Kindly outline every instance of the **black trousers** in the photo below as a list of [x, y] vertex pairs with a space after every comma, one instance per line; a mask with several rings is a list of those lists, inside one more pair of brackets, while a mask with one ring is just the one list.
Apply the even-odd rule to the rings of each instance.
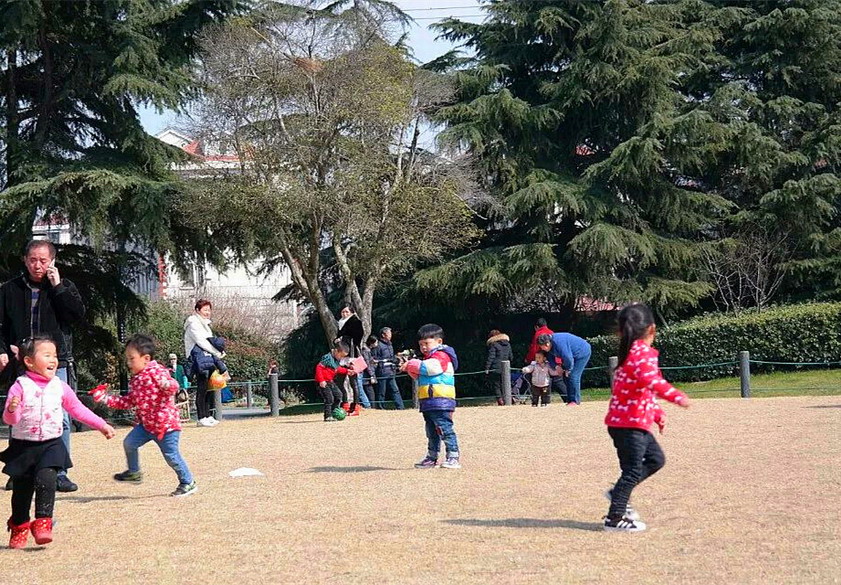
[[11, 502], [12, 506], [12, 523], [16, 525], [22, 524], [30, 520], [30, 511], [33, 495], [35, 495], [35, 518], [52, 518], [55, 500], [57, 468], [40, 468], [35, 475], [18, 476], [14, 478]]
[[550, 404], [551, 400], [551, 394], [548, 386], [540, 387], [532, 386], [532, 406], [538, 406], [542, 399], [542, 404]]
[[328, 382], [326, 387], [323, 388], [319, 387], [319, 391], [324, 403], [324, 419], [326, 420], [331, 417], [333, 410], [340, 407], [342, 400], [342, 393], [337, 385], [332, 382]]
[[640, 483], [661, 469], [665, 464], [665, 455], [654, 437], [650, 432], [639, 429], [630, 428], [608, 427], [608, 431], [613, 441], [619, 459], [621, 474], [612, 491], [611, 504], [608, 514], [609, 518], [618, 518], [623, 516], [627, 508], [632, 490]]
[[210, 403], [213, 399], [213, 393], [208, 391], [209, 373], [205, 372], [199, 372], [196, 376], [196, 395], [195, 399], [197, 418], [199, 420], [209, 417], [211, 408]]

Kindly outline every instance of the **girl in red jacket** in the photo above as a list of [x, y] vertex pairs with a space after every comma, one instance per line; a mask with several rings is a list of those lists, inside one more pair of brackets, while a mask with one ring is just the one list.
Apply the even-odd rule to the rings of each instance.
[[655, 395], [685, 408], [689, 406], [689, 398], [662, 378], [658, 365], [658, 352], [650, 346], [656, 334], [652, 311], [643, 303], [626, 306], [619, 314], [619, 332], [620, 336], [619, 365], [615, 372], [610, 403], [605, 422], [616, 449], [622, 474], [609, 494], [611, 501], [610, 509], [604, 520], [604, 530], [609, 531], [634, 532], [645, 530], [646, 526], [628, 506], [632, 490], [641, 482], [661, 469], [665, 462], [665, 457], [650, 428], [663, 415], [655, 399]]

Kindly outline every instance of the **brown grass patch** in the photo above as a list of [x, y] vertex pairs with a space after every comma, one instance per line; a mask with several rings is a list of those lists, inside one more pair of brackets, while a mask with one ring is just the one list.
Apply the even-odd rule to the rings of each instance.
[[[55, 543], [26, 551], [0, 550], [0, 581], [52, 584], [189, 583], [265, 583], [488, 584], [553, 583], [704, 584], [839, 583], [839, 489], [841, 485], [841, 397], [697, 400], [688, 412], [667, 405], [671, 424], [661, 441], [669, 461], [662, 472], [635, 490], [634, 501], [650, 529], [643, 534], [603, 534], [599, 522], [607, 507], [602, 493], [618, 476], [617, 460], [602, 422], [606, 403], [587, 403], [577, 408], [486, 407], [458, 409], [455, 419], [465, 466], [462, 470], [414, 470], [411, 465], [425, 453], [422, 419], [417, 412], [367, 411], [361, 417], [327, 425], [316, 416], [229, 421], [213, 429], [187, 427], [182, 448], [201, 488], [197, 495], [176, 499], [165, 496], [178, 483], [153, 443], [140, 452], [147, 480], [140, 486], [118, 485], [109, 477], [126, 466], [120, 443], [126, 428], [109, 444], [96, 432], [74, 435], [72, 478], [82, 486], [78, 493], [59, 495]], [[266, 478], [229, 478], [227, 472], [243, 465], [264, 471]]]

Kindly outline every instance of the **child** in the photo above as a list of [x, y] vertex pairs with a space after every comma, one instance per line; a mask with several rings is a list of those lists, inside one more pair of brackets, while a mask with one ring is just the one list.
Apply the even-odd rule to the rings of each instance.
[[116, 409], [135, 409], [137, 424], [125, 438], [123, 443], [129, 469], [113, 476], [116, 481], [138, 484], [142, 481], [138, 449], [149, 441], [155, 441], [169, 466], [176, 472], [179, 482], [177, 487], [170, 495], [176, 497], [188, 496], [196, 492], [198, 488], [180, 452], [179, 445], [181, 431], [179, 411], [174, 402], [174, 397], [179, 387], [178, 382], [172, 378], [166, 368], [154, 361], [156, 346], [154, 339], [145, 335], [136, 334], [126, 344], [125, 357], [128, 368], [132, 376], [129, 386], [129, 393], [125, 396], [108, 395], [106, 386], [102, 385], [90, 391], [94, 399]]
[[552, 368], [548, 361], [546, 353], [539, 349], [535, 354], [535, 360], [529, 365], [522, 369], [523, 374], [532, 374], [532, 406], [535, 407], [541, 406], [545, 407], [549, 405], [551, 401], [550, 385], [551, 383], [551, 376], [558, 376], [562, 375], [562, 371], [558, 368]]
[[453, 413], [456, 406], [454, 379], [454, 373], [458, 366], [458, 360], [454, 349], [443, 344], [443, 330], [439, 325], [428, 324], [421, 327], [418, 331], [419, 346], [424, 359], [412, 359], [400, 365], [400, 371], [407, 372], [413, 378], [418, 379], [418, 396], [420, 403], [420, 410], [424, 417], [426, 434], [428, 441], [428, 454], [414, 467], [424, 469], [437, 467], [441, 440], [446, 446], [446, 458], [441, 467], [449, 469], [457, 469], [461, 468], [457, 437], [453, 427]]
[[617, 452], [622, 474], [610, 493], [611, 505], [603, 524], [606, 531], [635, 532], [645, 530], [646, 526], [628, 506], [632, 490], [640, 483], [663, 467], [665, 460], [663, 452], [649, 429], [657, 418], [659, 427], [665, 424], [663, 414], [655, 400], [655, 394], [684, 408], [689, 406], [688, 397], [663, 379], [657, 364], [658, 352], [651, 347], [656, 331], [653, 316], [649, 308], [641, 303], [626, 306], [619, 314], [619, 332], [620, 336], [619, 365], [615, 372], [611, 399], [605, 421]]
[[[56, 345], [48, 336], [37, 336], [23, 340], [18, 351], [26, 369], [26, 374], [19, 377], [10, 389], [3, 414], [3, 421], [12, 426], [9, 447], [0, 454], [0, 458], [6, 465], [2, 471], [13, 478], [12, 514], [7, 523], [11, 533], [9, 547], [18, 549], [26, 546], [30, 529], [38, 545], [52, 542], [52, 519], [55, 500], [57, 471], [73, 467], [62, 437], [63, 408], [74, 418], [98, 430], [109, 440], [115, 435], [114, 429], [82, 404], [71, 388], [57, 377], [58, 361]], [[29, 509], [35, 495], [35, 520], [30, 523]]]
[[[230, 379], [227, 367], [224, 361], [220, 358], [202, 349], [199, 345], [195, 345], [191, 351], [190, 360], [192, 367], [192, 377], [202, 375], [209, 378], [212, 373], [216, 370], [225, 377], [226, 381]], [[207, 340], [213, 348], [219, 351], [223, 358], [226, 347], [226, 340], [221, 337], [208, 337]], [[197, 426], [210, 427], [219, 424], [219, 420], [211, 416], [207, 416], [197, 421]], [[214, 395], [211, 391], [205, 395], [205, 399], [208, 403], [207, 411], [210, 412], [214, 407]]]
[[315, 373], [315, 380], [318, 384], [320, 393], [324, 402], [324, 422], [333, 422], [337, 420], [333, 415], [334, 410], [341, 407], [343, 396], [339, 386], [343, 386], [345, 377], [349, 374], [348, 368], [339, 363], [348, 356], [350, 349], [348, 344], [337, 338], [330, 353], [324, 355], [316, 366]]

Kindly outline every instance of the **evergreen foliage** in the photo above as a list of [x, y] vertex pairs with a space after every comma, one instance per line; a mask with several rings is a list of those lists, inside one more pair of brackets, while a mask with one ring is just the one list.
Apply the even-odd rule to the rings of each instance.
[[437, 118], [446, 125], [441, 142], [476, 155], [482, 166], [481, 179], [493, 197], [484, 248], [418, 275], [417, 286], [434, 294], [429, 284], [448, 274], [466, 275], [452, 280], [447, 293], [460, 301], [480, 292], [508, 299], [541, 279], [551, 281], [572, 303], [582, 295], [619, 301], [644, 299], [666, 313], [694, 305], [717, 291], [706, 261], [731, 248], [747, 229], [755, 227], [781, 245], [761, 269], [785, 273], [783, 289], [788, 295], [833, 296], [841, 295], [841, 236], [839, 166], [841, 162], [841, 2], [837, 0], [771, 0], [751, 3], [740, 0], [607, 0], [601, 3], [572, 0], [499, 0], [485, 5], [490, 18], [480, 24], [448, 20], [439, 25], [443, 38], [461, 42], [474, 57], [447, 56], [429, 66], [451, 71], [459, 86], [459, 103], [439, 109]]

